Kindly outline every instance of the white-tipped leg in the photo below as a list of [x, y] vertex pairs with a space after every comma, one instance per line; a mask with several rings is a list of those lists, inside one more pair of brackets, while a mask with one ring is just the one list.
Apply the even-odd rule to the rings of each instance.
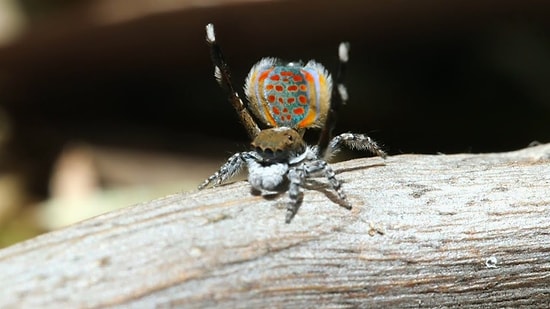
[[240, 98], [232, 83], [229, 67], [225, 60], [221, 48], [216, 41], [214, 25], [210, 23], [206, 25], [206, 41], [210, 48], [211, 57], [214, 67], [214, 75], [216, 80], [220, 86], [225, 89], [228, 99], [233, 106], [251, 138], [253, 140], [260, 131], [260, 129], [254, 119], [247, 110], [246, 106]]
[[[341, 42], [338, 48], [339, 66], [336, 74], [334, 77], [332, 91], [332, 98], [329, 110], [317, 144], [318, 153], [321, 158], [329, 158], [331, 150], [326, 148], [328, 148], [332, 132], [336, 124], [338, 111], [342, 105], [345, 105], [349, 99], [349, 95], [344, 82], [347, 64], [349, 57], [350, 44], [347, 42]], [[325, 155], [328, 151], [329, 155]]]
[[243, 153], [237, 153], [233, 155], [228, 159], [226, 163], [222, 165], [218, 171], [209, 177], [200, 185], [199, 185], [198, 189], [201, 190], [208, 186], [208, 185], [214, 181], [213, 187], [221, 184], [232, 177], [236, 175], [242, 169], [245, 164], [244, 158], [249, 154], [245, 152]]

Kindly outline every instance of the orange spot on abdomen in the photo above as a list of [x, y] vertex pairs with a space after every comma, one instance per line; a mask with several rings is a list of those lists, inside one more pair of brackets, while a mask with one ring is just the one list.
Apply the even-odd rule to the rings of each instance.
[[298, 108], [293, 109], [293, 113], [297, 115], [302, 115], [304, 113], [304, 109], [300, 107]]
[[271, 68], [270, 70], [268, 70], [261, 72], [258, 78], [258, 81], [261, 82], [266, 79], [270, 72], [271, 72]]

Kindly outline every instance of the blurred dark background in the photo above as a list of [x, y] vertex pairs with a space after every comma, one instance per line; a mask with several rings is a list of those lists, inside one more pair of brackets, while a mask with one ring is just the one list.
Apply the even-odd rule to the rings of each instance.
[[248, 137], [215, 81], [204, 36], [204, 25], [209, 22], [215, 23], [218, 40], [232, 69], [235, 85], [241, 89], [248, 70], [262, 57], [274, 56], [290, 60], [317, 60], [333, 71], [337, 65], [337, 45], [343, 39], [351, 42], [351, 57], [347, 80], [350, 102], [341, 111], [337, 131], [364, 132], [379, 141], [390, 154], [421, 153], [499, 152], [522, 148], [534, 143], [550, 142], [550, 2], [541, 0], [513, 1], [466, 0], [462, 1], [352, 1], [301, 1], [79, 0], [7, 0], [0, 3], [0, 246], [8, 244], [98, 213], [167, 194], [193, 189], [205, 177], [214, 172], [230, 153], [245, 149]]

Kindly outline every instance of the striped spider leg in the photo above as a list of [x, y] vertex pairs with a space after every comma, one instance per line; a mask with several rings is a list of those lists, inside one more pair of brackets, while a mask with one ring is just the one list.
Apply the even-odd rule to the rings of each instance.
[[229, 67], [224, 58], [221, 48], [216, 40], [214, 28], [213, 24], [207, 24], [206, 29], [206, 41], [210, 48], [211, 59], [215, 68], [214, 74], [217, 81], [222, 88], [226, 88], [228, 92], [228, 99], [236, 111], [250, 138], [253, 139], [257, 136], [260, 131], [259, 127], [248, 111], [247, 107], [240, 98], [238, 92], [234, 89], [231, 78]]

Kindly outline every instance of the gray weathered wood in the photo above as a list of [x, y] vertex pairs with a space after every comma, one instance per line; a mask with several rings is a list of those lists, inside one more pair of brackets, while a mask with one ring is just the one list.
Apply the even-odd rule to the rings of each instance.
[[497, 154], [421, 155], [401, 155], [388, 158], [385, 162], [379, 158], [353, 160], [333, 165], [355, 207], [350, 212], [334, 203], [334, 195], [322, 185], [316, 184], [305, 193], [303, 204], [291, 224], [285, 224], [284, 196], [269, 200], [250, 194], [248, 184], [241, 182], [200, 192], [180, 193], [106, 214], [7, 248], [0, 251], [0, 307], [106, 307], [110, 306], [161, 307], [183, 306], [192, 308], [215, 307], [441, 307], [461, 305], [471, 307], [548, 307], [550, 303], [550, 145], [542, 145], [514, 152]]

